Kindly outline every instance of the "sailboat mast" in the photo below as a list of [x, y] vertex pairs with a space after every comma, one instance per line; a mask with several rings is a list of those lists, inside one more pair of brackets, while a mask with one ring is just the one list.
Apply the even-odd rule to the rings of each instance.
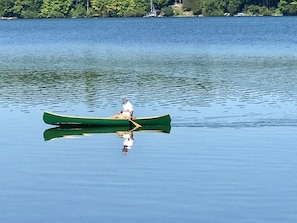
[[153, 12], [153, 0], [151, 0], [151, 10], [150, 10], [152, 14]]

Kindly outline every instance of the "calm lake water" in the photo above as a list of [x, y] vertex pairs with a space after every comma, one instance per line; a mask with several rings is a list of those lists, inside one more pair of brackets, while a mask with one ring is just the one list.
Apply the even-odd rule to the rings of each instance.
[[[0, 104], [2, 131], [0, 145], [0, 222], [155, 222], [297, 222], [297, 216], [297, 61], [297, 17], [271, 17], [235, 18], [84, 19], [64, 19], [0, 21]], [[133, 131], [134, 143], [125, 155], [122, 151], [123, 139], [120, 133], [73, 135], [46, 141], [46, 132], [53, 127], [43, 123], [42, 115], [45, 110], [64, 114], [106, 117], [116, 113], [121, 107], [120, 97], [126, 94], [135, 107], [135, 116], [150, 116], [170, 113], [172, 120], [170, 133]]]

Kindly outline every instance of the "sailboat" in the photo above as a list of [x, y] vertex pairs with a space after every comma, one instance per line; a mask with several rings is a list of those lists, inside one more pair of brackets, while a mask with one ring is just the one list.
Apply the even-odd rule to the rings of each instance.
[[150, 11], [143, 17], [157, 17], [157, 12], [154, 6], [153, 1], [154, 0], [151, 0], [150, 3]]

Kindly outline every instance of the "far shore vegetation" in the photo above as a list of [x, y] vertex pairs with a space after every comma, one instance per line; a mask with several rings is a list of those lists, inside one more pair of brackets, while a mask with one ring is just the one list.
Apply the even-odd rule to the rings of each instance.
[[[149, 12], [151, 4], [150, 0], [0, 0], [0, 19], [25, 18], [74, 18], [97, 17], [143, 17]], [[297, 0], [153, 0], [153, 4], [158, 16], [283, 16], [293, 16], [297, 15]]]

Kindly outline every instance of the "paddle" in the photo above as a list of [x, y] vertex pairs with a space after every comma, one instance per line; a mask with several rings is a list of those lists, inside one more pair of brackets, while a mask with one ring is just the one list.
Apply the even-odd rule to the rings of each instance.
[[115, 115], [109, 118], [114, 119], [126, 119], [130, 122], [137, 128], [143, 127], [142, 126], [134, 121], [130, 118], [129, 117], [117, 114], [118, 115]]
[[128, 119], [134, 126], [138, 128], [142, 127], [142, 126], [131, 119]]

